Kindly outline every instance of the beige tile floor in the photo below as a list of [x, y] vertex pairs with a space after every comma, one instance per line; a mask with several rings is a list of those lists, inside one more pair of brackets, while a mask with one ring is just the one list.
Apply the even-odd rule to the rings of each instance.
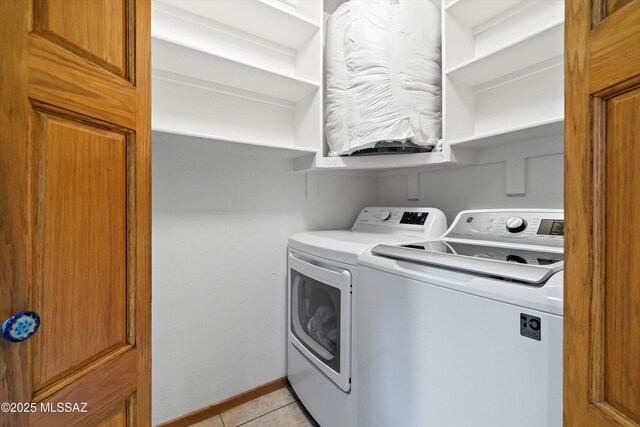
[[317, 423], [312, 419], [288, 388], [283, 388], [258, 398], [211, 418], [193, 425], [191, 427], [314, 427], [318, 427]]

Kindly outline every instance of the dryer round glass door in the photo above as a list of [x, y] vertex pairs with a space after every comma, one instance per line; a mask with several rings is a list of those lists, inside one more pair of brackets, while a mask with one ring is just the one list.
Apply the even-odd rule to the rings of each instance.
[[308, 260], [291, 252], [289, 258], [289, 340], [308, 360], [344, 391], [350, 391], [351, 299], [351, 273], [347, 270], [335, 266], [321, 265], [310, 259]]
[[340, 374], [340, 322], [341, 318], [340, 305], [340, 290], [292, 270], [291, 328], [292, 332], [305, 347], [336, 372]]

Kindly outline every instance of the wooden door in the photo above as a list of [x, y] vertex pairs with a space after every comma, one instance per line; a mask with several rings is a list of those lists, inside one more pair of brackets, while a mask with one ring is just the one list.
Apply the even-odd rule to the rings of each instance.
[[564, 387], [564, 413], [566, 426], [640, 426], [640, 67], [640, 0], [566, 0], [566, 47], [565, 64], [566, 106], [565, 205], [566, 225]]
[[0, 412], [1, 426], [150, 426], [150, 0], [0, 0], [0, 6], [0, 218], [0, 314], [2, 321], [17, 311], [32, 310], [41, 314], [41, 329], [30, 339], [20, 343], [0, 342], [0, 402], [35, 403], [31, 408], [17, 407], [18, 412]]

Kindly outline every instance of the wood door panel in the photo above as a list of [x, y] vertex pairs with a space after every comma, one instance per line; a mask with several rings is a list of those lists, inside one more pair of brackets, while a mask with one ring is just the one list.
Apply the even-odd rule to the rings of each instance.
[[615, 84], [635, 77], [640, 66], [640, 49], [621, 49], [620, 46], [640, 46], [640, 32], [638, 28], [640, 24], [640, 1], [628, 2], [624, 9], [606, 17], [606, 19], [592, 31], [590, 46], [590, 83], [592, 92], [597, 92]]
[[[122, 77], [127, 78], [130, 61], [129, 57], [131, 38], [130, 21], [129, 17], [132, 10], [130, 2], [123, 0], [93, 0], [90, 8], [84, 7], [87, 0], [35, 0], [33, 5], [34, 17], [34, 32], [41, 35], [62, 47], [75, 53], [80, 56], [97, 64], [113, 73]], [[103, 19], [108, 15], [113, 19]]]
[[0, 402], [45, 403], [88, 402], [88, 413], [0, 413], [0, 427], [13, 427], [151, 425], [150, 346], [150, 161], [150, 0], [0, 0], [0, 173], [0, 320], [24, 309], [41, 312], [41, 329], [28, 341], [21, 343], [0, 342]]
[[565, 83], [565, 209], [566, 217], [565, 236], [564, 406], [564, 426], [569, 427], [640, 427], [640, 245], [637, 238], [640, 233], [640, 225], [637, 221], [640, 192], [640, 153], [637, 142], [640, 128], [640, 0], [566, 0]]
[[637, 211], [628, 207], [640, 206], [640, 151], [637, 146], [637, 137], [640, 133], [640, 89], [636, 89], [608, 100], [606, 113], [605, 170], [606, 206], [605, 245], [605, 273], [604, 288], [605, 292], [604, 319], [604, 367], [602, 371], [604, 387], [604, 400], [615, 409], [640, 424], [640, 308], [640, 263], [631, 261], [640, 259], [640, 241], [631, 236], [640, 236], [640, 224], [637, 220]]
[[609, 0], [605, 1], [605, 17], [615, 13], [617, 11], [628, 4], [632, 2], [632, 0]]
[[136, 127], [137, 94], [136, 89], [131, 83], [116, 76], [49, 42], [41, 37], [32, 35], [29, 39], [29, 85], [29, 94], [30, 98], [93, 117], [131, 129]]
[[108, 419], [110, 414], [122, 407], [125, 402], [135, 399], [135, 395], [137, 380], [137, 369], [136, 360], [139, 356], [137, 349], [129, 348], [121, 354], [104, 364], [98, 369], [93, 369], [75, 381], [74, 387], [66, 387], [51, 396], [38, 402], [38, 404], [53, 404], [68, 402], [87, 403], [86, 407], [87, 413], [69, 412], [50, 413], [39, 411], [31, 414], [30, 421], [31, 425], [40, 427], [85, 426], [97, 424], [103, 420]]
[[35, 307], [43, 319], [42, 327], [33, 340], [35, 346], [33, 384], [36, 393], [64, 375], [85, 365], [103, 354], [124, 344], [127, 337], [127, 274], [126, 267], [127, 245], [127, 156], [129, 135], [42, 111], [34, 111], [33, 123], [35, 211], [34, 240], [35, 277], [34, 286]]
[[95, 423], [95, 427], [125, 427], [129, 424], [128, 421], [128, 402], [123, 402], [115, 411], [96, 424]]

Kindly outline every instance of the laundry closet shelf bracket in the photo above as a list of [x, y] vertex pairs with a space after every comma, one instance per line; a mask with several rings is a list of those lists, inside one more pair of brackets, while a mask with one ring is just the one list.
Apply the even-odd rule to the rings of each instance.
[[521, 157], [512, 157], [506, 159], [506, 174], [505, 178], [506, 188], [506, 196], [526, 196], [526, 159]]
[[306, 200], [311, 201], [317, 200], [319, 197], [319, 178], [318, 173], [311, 171], [306, 171], [305, 174], [305, 184], [306, 188], [305, 195]]
[[420, 176], [419, 172], [416, 171], [407, 173], [407, 200], [412, 201], [419, 201], [419, 190]]
[[507, 196], [522, 196], [526, 195], [526, 179], [527, 175], [526, 164], [527, 159], [537, 157], [541, 157], [562, 154], [564, 150], [563, 138], [561, 134], [548, 137], [531, 140], [526, 140], [515, 143], [485, 147], [476, 150], [476, 164], [480, 165], [501, 162], [505, 162], [505, 192]]

